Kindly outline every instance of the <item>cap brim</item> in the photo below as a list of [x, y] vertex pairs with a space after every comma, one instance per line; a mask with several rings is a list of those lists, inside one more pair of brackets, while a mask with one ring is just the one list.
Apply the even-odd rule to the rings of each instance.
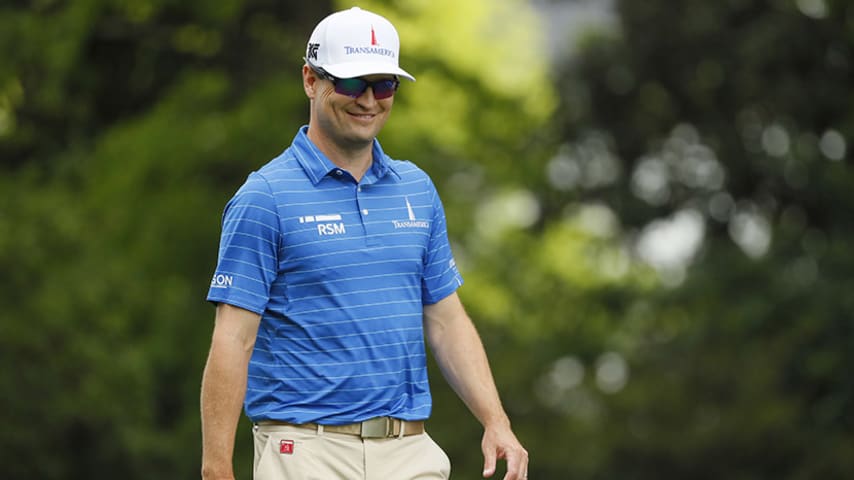
[[351, 78], [372, 75], [378, 75], [387, 74], [399, 76], [414, 82], [415, 78], [403, 69], [384, 63], [350, 63], [348, 64], [329, 65], [322, 67], [325, 71], [334, 76], [340, 78]]

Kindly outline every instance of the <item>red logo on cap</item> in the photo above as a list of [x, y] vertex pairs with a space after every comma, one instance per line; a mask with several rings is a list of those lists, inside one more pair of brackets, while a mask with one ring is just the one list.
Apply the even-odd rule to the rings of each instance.
[[379, 45], [376, 38], [375, 32], [373, 27], [371, 27], [371, 44], [372, 46], [376, 46]]
[[289, 454], [289, 455], [294, 453], [294, 441], [290, 440], [281, 440], [280, 445], [280, 453], [283, 454]]

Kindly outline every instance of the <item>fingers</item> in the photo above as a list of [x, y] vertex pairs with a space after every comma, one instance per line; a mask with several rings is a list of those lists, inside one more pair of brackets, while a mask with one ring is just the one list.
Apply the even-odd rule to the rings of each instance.
[[503, 480], [523, 480], [527, 479], [528, 461], [528, 454], [526, 450], [519, 445], [518, 447], [507, 451], [506, 455], [507, 467], [507, 472]]
[[484, 478], [490, 478], [495, 474], [497, 466], [497, 459], [506, 460], [507, 470], [502, 480], [523, 480], [527, 479], [528, 463], [528, 452], [524, 449], [510, 429], [487, 429], [484, 434], [481, 447], [484, 455], [484, 469], [483, 474]]
[[492, 476], [495, 472], [497, 458], [495, 449], [489, 448], [485, 448], [483, 454], [484, 452], [484, 464], [483, 477], [488, 478]]

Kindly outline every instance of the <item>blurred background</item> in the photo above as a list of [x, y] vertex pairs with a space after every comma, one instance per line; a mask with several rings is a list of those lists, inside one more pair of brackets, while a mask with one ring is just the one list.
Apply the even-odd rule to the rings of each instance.
[[[518, 435], [531, 453], [531, 479], [854, 479], [854, 169], [854, 4], [847, 0], [466, 0], [364, 1], [357, 4], [389, 17], [401, 33], [403, 66], [419, 79], [403, 85], [380, 141], [393, 157], [414, 160], [433, 177], [446, 205], [456, 257], [467, 282], [460, 292], [484, 339], [501, 393]], [[0, 5], [0, 477], [7, 479], [197, 479], [200, 459], [199, 386], [215, 309], [204, 300], [216, 259], [222, 207], [248, 173], [282, 152], [309, 115], [299, 74], [307, 38], [318, 20], [351, 2], [278, 0], [17, 0]], [[453, 460], [455, 480], [477, 480], [482, 470], [480, 427], [430, 364], [435, 406], [429, 429]], [[236, 461], [239, 478], [250, 479], [252, 438], [245, 418], [238, 433]]]

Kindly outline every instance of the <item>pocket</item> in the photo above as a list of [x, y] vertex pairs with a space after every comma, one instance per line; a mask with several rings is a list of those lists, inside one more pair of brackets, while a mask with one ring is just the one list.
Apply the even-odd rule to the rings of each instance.
[[450, 460], [446, 452], [425, 432], [423, 435], [432, 446], [432, 451], [435, 458], [435, 465], [439, 466], [439, 471], [445, 479], [450, 478], [451, 468]]
[[265, 477], [262, 476], [262, 462], [269, 456], [270, 446], [272, 439], [270, 434], [262, 429], [257, 427], [253, 428], [254, 450], [253, 473], [253, 477], [257, 480], [261, 480]]

